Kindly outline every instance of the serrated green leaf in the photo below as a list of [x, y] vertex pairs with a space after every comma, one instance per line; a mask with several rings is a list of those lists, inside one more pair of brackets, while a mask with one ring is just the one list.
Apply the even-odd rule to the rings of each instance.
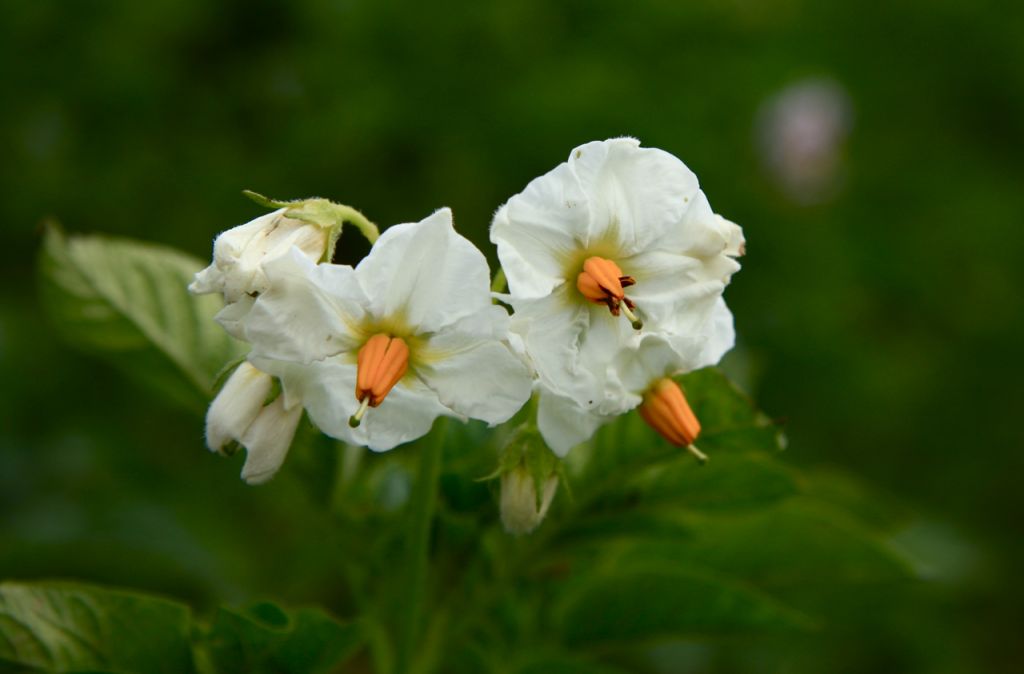
[[342, 624], [319, 609], [305, 608], [287, 612], [271, 603], [261, 603], [242, 611], [225, 608], [219, 609], [212, 625], [204, 640], [202, 649], [214, 671], [223, 674], [246, 672], [250, 674], [314, 674], [332, 671], [355, 652], [364, 641], [364, 634], [357, 624]]
[[2, 583], [0, 587], [0, 662], [47, 671], [134, 672], [185, 674], [194, 671], [189, 642], [190, 612], [186, 606], [159, 598], [126, 592], [63, 583], [37, 584]]
[[703, 575], [684, 568], [652, 568], [648, 566], [624, 572], [609, 573], [599, 571], [577, 582], [564, 601], [558, 614], [559, 630], [566, 642], [572, 646], [595, 645], [601, 646], [698, 635], [718, 635], [778, 630], [805, 629], [811, 624], [806, 617], [746, 585], [711, 575]]
[[187, 407], [201, 411], [208, 402], [215, 377], [225, 363], [242, 355], [244, 346], [226, 334], [212, 318], [222, 304], [217, 296], [192, 296], [186, 287], [204, 263], [175, 250], [141, 242], [97, 236], [67, 237], [52, 225], [46, 233], [40, 261], [43, 300], [59, 329], [71, 343], [111, 359], [118, 366]]

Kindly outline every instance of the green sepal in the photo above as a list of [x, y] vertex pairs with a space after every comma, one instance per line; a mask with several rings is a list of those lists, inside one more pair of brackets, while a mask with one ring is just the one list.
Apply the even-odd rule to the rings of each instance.
[[247, 359], [247, 355], [242, 355], [225, 363], [223, 367], [216, 373], [212, 387], [212, 392], [214, 399], [237, 368]]
[[244, 195], [261, 206], [275, 209], [284, 208], [287, 217], [318, 226], [330, 230], [328, 244], [320, 262], [328, 262], [333, 258], [336, 245], [345, 223], [354, 225], [372, 245], [380, 235], [376, 225], [370, 221], [357, 209], [322, 198], [317, 197], [287, 201], [275, 200], [250, 190], [243, 190]]
[[517, 427], [498, 457], [498, 465], [494, 471], [478, 481], [486, 481], [495, 479], [506, 473], [523, 468], [529, 473], [534, 483], [538, 511], [542, 503], [544, 485], [550, 477], [555, 476], [568, 488], [568, 483], [563, 463], [550, 449], [544, 441], [534, 421], [529, 421]]

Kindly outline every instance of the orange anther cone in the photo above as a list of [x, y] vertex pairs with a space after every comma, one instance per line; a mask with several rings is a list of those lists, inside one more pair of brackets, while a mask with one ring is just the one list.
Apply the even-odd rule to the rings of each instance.
[[670, 443], [682, 447], [690, 447], [701, 431], [700, 424], [689, 405], [680, 387], [672, 379], [664, 378], [657, 381], [645, 395], [644, 400], [639, 408], [639, 412], [644, 420]]
[[368, 397], [370, 407], [378, 407], [390, 391], [403, 377], [408, 368], [409, 360], [409, 348], [403, 339], [380, 333], [372, 336], [359, 350], [357, 360], [356, 399], [361, 402]]

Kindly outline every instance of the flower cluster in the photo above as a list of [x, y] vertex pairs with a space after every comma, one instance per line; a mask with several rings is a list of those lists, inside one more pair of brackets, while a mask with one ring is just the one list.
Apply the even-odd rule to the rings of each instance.
[[538, 426], [548, 445], [560, 456], [591, 436], [599, 425], [639, 405], [644, 418], [671, 442], [690, 448], [700, 427], [671, 376], [716, 363], [734, 343], [732, 317], [721, 296], [738, 265], [735, 259], [745, 251], [741, 228], [713, 212], [694, 175], [677, 157], [658, 149], [641, 148], [636, 140], [624, 138], [586, 144], [573, 150], [568, 160], [535, 180], [498, 210], [490, 232], [508, 281], [507, 300], [514, 309], [512, 329], [536, 372], [539, 391]]
[[[242, 478], [254, 483], [269, 479], [283, 462], [303, 410], [322, 431], [345, 442], [384, 451], [427, 434], [437, 416], [480, 419], [493, 425], [508, 421], [533, 394], [537, 396], [537, 417], [526, 422], [544, 440], [529, 444], [561, 457], [612, 418], [638, 407], [643, 418], [669, 441], [704, 457], [692, 444], [701, 427], [672, 376], [717, 362], [734, 342], [732, 318], [721, 297], [745, 248], [741, 229], [712, 211], [692, 172], [674, 156], [624, 137], [574, 148], [568, 160], [534, 181], [497, 211], [490, 231], [507, 283], [507, 293], [491, 293], [490, 271], [482, 253], [453, 229], [451, 211], [442, 208], [419, 222], [391, 226], [382, 235], [354, 210], [322, 200], [267, 202], [278, 210], [220, 235], [214, 245], [214, 263], [197, 275], [192, 291], [222, 293], [226, 305], [216, 319], [234, 336], [252, 345], [246, 361], [234, 371], [212, 404], [207, 417], [207, 443], [213, 451], [225, 451], [240, 443], [248, 450]], [[529, 531], [544, 516], [557, 487], [556, 471], [528, 450], [511, 456], [502, 475], [502, 513], [510, 531]], [[356, 267], [330, 263], [342, 223], [355, 221], [374, 245]]]

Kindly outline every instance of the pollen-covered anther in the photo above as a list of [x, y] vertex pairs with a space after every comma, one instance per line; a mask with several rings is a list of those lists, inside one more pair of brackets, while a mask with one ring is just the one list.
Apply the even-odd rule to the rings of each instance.
[[642, 322], [633, 311], [635, 304], [625, 296], [624, 288], [635, 285], [636, 281], [633, 277], [624, 275], [616, 263], [605, 258], [594, 256], [586, 259], [576, 281], [577, 289], [589, 301], [606, 305], [614, 316], [625, 315], [635, 330], [642, 329]]
[[639, 409], [640, 416], [665, 439], [676, 446], [684, 447], [702, 463], [707, 462], [707, 456], [693, 444], [700, 432], [701, 426], [689, 405], [682, 390], [676, 382], [669, 378], [661, 378], [647, 392]]
[[350, 426], [357, 427], [369, 407], [376, 407], [380, 405], [391, 390], [402, 378], [408, 369], [409, 361], [409, 347], [403, 339], [382, 333], [372, 335], [360, 349], [357, 356], [357, 377], [355, 395], [361, 405], [349, 421]]

